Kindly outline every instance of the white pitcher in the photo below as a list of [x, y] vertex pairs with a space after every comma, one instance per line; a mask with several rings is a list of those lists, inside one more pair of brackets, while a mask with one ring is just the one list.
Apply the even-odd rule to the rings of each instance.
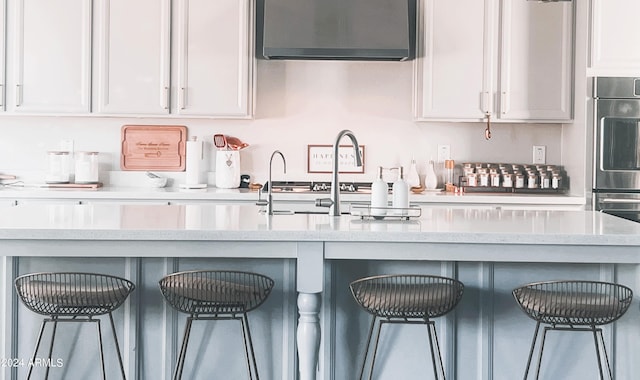
[[240, 151], [236, 150], [218, 150], [216, 154], [216, 169], [215, 173], [216, 183], [216, 187], [227, 189], [238, 188], [240, 184]]

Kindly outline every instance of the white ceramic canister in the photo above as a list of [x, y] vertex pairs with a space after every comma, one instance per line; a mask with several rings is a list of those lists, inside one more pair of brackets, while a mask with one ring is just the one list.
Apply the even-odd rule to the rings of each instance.
[[238, 188], [240, 184], [240, 150], [218, 150], [216, 153], [216, 169], [215, 173], [216, 183], [216, 187], [226, 189]]
[[86, 184], [99, 183], [99, 159], [98, 152], [75, 152], [75, 182], [80, 184], [84, 183]]
[[45, 179], [45, 183], [69, 183], [70, 177], [70, 152], [66, 151], [49, 151], [47, 154], [47, 167], [48, 167]]

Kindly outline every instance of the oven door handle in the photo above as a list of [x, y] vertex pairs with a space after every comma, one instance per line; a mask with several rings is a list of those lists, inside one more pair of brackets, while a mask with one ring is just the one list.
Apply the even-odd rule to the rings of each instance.
[[601, 204], [607, 203], [614, 204], [640, 204], [640, 199], [626, 199], [608, 198], [604, 198], [599, 200], [600, 205]]

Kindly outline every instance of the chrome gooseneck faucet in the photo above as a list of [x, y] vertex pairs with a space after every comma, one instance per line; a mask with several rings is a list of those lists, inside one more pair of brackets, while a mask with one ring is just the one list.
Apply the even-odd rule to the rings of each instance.
[[269, 167], [269, 175], [268, 184], [269, 184], [267, 200], [267, 205], [266, 213], [269, 215], [273, 215], [273, 208], [272, 187], [273, 189], [272, 182], [272, 166], [273, 160], [275, 155], [279, 155], [282, 159], [283, 163], [283, 168], [284, 168], [283, 172], [286, 173], [286, 160], [283, 154], [279, 150], [275, 150], [272, 154], [270, 158]]
[[340, 186], [338, 178], [339, 150], [339, 145], [340, 141], [344, 136], [348, 136], [351, 140], [354, 150], [355, 163], [358, 167], [362, 166], [362, 159], [358, 142], [352, 131], [348, 130], [342, 130], [336, 137], [333, 147], [333, 166], [331, 186], [331, 199], [316, 199], [316, 206], [325, 207], [329, 207], [329, 215], [334, 216], [340, 216], [341, 213], [339, 196], [340, 194]]

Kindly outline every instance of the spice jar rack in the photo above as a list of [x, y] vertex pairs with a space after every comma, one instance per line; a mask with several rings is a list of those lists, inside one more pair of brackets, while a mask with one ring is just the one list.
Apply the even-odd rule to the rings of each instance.
[[501, 163], [463, 163], [462, 168], [462, 173], [459, 177], [459, 186], [463, 192], [486, 192], [509, 193], [534, 193], [538, 194], [551, 193], [565, 193], [568, 187], [568, 176], [562, 167], [558, 165], [505, 164]]

